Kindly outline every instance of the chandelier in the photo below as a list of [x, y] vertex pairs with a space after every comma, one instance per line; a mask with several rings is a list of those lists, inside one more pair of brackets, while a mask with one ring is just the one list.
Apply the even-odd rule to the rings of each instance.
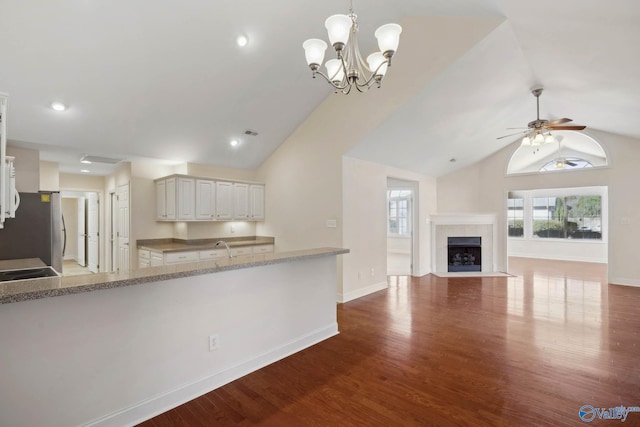
[[392, 23], [383, 25], [376, 30], [374, 34], [377, 39], [380, 52], [371, 53], [364, 62], [359, 50], [357, 35], [358, 31], [357, 16], [353, 11], [352, 1], [350, 2], [349, 15], [336, 14], [330, 17], [325, 21], [325, 26], [328, 32], [329, 39], [336, 53], [337, 57], [326, 62], [326, 75], [320, 70], [327, 47], [327, 43], [320, 39], [308, 39], [303, 44], [306, 59], [314, 78], [318, 75], [322, 76], [336, 91], [348, 95], [354, 87], [358, 92], [365, 92], [375, 84], [379, 87], [388, 67], [391, 66], [391, 59], [398, 47], [400, 34], [402, 30], [400, 25]]
[[548, 144], [556, 142], [555, 138], [553, 136], [550, 131], [546, 132], [540, 129], [534, 129], [526, 135], [524, 137], [521, 144], [523, 146], [539, 146], [544, 144]]

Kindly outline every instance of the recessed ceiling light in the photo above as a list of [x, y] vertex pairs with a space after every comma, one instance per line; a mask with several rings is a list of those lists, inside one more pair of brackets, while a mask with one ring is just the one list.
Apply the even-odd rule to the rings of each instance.
[[51, 103], [50, 106], [53, 110], [61, 112], [66, 110], [67, 108], [67, 107], [64, 103], [57, 101], [55, 101]]
[[86, 169], [81, 169], [80, 172], [83, 173], [90, 173], [90, 170]]
[[239, 145], [239, 141], [235, 139], [230, 141], [230, 145], [233, 147], [235, 147]]
[[239, 47], [244, 47], [248, 44], [248, 40], [247, 36], [243, 35], [240, 35], [236, 38], [236, 42]]
[[80, 161], [81, 163], [86, 164], [91, 164], [92, 162], [88, 160], [84, 159]]

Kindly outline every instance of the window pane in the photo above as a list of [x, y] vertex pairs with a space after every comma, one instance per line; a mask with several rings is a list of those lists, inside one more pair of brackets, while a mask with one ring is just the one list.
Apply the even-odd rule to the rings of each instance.
[[507, 214], [508, 224], [508, 237], [524, 237], [524, 198], [519, 198], [513, 197], [510, 195], [507, 202], [508, 210]]

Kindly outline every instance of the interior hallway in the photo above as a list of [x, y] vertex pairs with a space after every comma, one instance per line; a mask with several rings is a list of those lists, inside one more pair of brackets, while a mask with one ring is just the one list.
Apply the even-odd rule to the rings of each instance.
[[[446, 425], [502, 426], [582, 425], [578, 413], [583, 404], [601, 408], [640, 405], [640, 379], [638, 375], [640, 315], [640, 289], [606, 284], [606, 265], [511, 258], [510, 271], [515, 277], [484, 278], [390, 277], [389, 289], [337, 306], [340, 334], [211, 392], [142, 424], [148, 426], [275, 425], [365, 425], [369, 426]], [[640, 425], [640, 413], [630, 413], [624, 425]]]

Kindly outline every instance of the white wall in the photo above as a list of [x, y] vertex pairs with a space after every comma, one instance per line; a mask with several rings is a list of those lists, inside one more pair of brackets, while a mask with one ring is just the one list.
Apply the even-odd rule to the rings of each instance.
[[[414, 250], [414, 275], [421, 276], [430, 272], [430, 260], [431, 256], [430, 241], [431, 230], [428, 222], [431, 214], [436, 212], [436, 195], [435, 178], [349, 157], [343, 157], [343, 172], [344, 246], [350, 249], [350, 253], [343, 257], [343, 287], [338, 289], [338, 300], [344, 302], [387, 287], [387, 221], [386, 202], [387, 178], [392, 177], [416, 182], [418, 188], [413, 199], [417, 201], [417, 215], [414, 221], [414, 230], [417, 246]], [[373, 267], [374, 275], [370, 275]]]
[[518, 146], [518, 141], [475, 165], [437, 179], [439, 212], [492, 212], [498, 214], [498, 269], [504, 271], [507, 265], [506, 200], [509, 191], [551, 188], [596, 186], [609, 186], [609, 223], [608, 270], [609, 282], [636, 285], [640, 286], [640, 265], [635, 256], [635, 245], [640, 239], [640, 203], [637, 197], [637, 184], [640, 180], [640, 170], [637, 165], [640, 157], [640, 141], [618, 135], [597, 131], [592, 129], [587, 132], [592, 136], [604, 147], [608, 154], [610, 167], [568, 171], [561, 171], [542, 174], [505, 175], [506, 166], [510, 156]]
[[[95, 421], [97, 425], [132, 425], [209, 391], [337, 333], [335, 300], [336, 256], [311, 259], [133, 286], [3, 305], [0, 309], [0, 367], [0, 425], [15, 427], [84, 425]], [[219, 350], [209, 352], [208, 336], [218, 334]]]

